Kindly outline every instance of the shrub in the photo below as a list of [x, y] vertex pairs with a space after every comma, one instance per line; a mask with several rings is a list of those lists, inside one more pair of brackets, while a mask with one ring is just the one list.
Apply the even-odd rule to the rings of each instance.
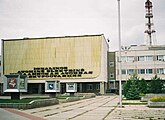
[[140, 93], [145, 94], [147, 93], [147, 86], [148, 88], [146, 80], [142, 78], [142, 79], [138, 81], [138, 85], [139, 91]]
[[150, 101], [155, 102], [165, 102], [165, 96], [158, 96], [151, 98]]
[[163, 91], [163, 83], [162, 79], [157, 76], [156, 74], [155, 77], [152, 78], [150, 83], [149, 84], [149, 92], [152, 93], [162, 93]]
[[128, 91], [126, 95], [126, 99], [131, 100], [136, 100], [140, 99], [139, 93], [136, 82], [134, 81], [132, 81], [132, 85], [131, 85], [129, 90]]
[[123, 88], [124, 96], [127, 98], [125, 99], [132, 100], [136, 100], [140, 98], [139, 94], [140, 94], [139, 86], [138, 83], [139, 85], [139, 80], [138, 76], [134, 74], [134, 75], [130, 77], [126, 83], [125, 83]]

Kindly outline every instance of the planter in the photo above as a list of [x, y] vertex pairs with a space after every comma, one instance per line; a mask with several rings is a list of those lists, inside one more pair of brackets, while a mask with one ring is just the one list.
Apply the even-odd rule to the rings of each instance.
[[165, 102], [156, 102], [148, 101], [148, 107], [153, 108], [165, 108]]
[[156, 96], [165, 96], [165, 94], [146, 94], [145, 96], [141, 97], [141, 101], [144, 102], [146, 102], [152, 98]]
[[35, 100], [29, 103], [0, 103], [0, 108], [10, 108], [25, 109], [29, 109], [34, 108], [47, 106], [52, 105], [58, 104], [59, 102], [56, 98], [52, 98], [52, 99], [37, 100]]

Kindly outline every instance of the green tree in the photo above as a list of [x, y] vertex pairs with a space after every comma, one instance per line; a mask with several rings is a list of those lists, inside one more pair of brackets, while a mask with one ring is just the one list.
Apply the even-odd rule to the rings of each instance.
[[127, 100], [128, 99], [132, 99], [130, 100], [139, 99], [139, 88], [138, 87], [139, 83], [139, 79], [137, 75], [134, 75], [130, 77], [124, 85], [123, 89], [123, 93]]
[[139, 94], [138, 85], [137, 86], [136, 81], [132, 81], [132, 85], [131, 83], [130, 88], [126, 94], [126, 99], [131, 100], [136, 100], [140, 98]]
[[162, 93], [163, 91], [163, 82], [160, 78], [160, 76], [159, 78], [156, 74], [151, 80], [151, 82], [149, 84], [149, 92], [152, 93]]
[[146, 94], [147, 92], [147, 88], [148, 86], [146, 80], [142, 78], [143, 79], [139, 80], [138, 87], [140, 93]]
[[126, 98], [126, 95], [130, 88], [132, 83], [132, 80], [130, 79], [128, 79], [124, 85], [123, 88], [123, 94]]

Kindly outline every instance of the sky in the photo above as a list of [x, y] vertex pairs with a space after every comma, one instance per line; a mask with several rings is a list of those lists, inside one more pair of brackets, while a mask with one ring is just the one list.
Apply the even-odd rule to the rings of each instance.
[[[118, 4], [117, 0], [0, 0], [0, 39], [18, 39], [27, 37], [31, 38], [46, 37], [71, 36], [78, 35], [85, 35], [104, 34], [105, 38], [110, 40], [110, 50], [118, 50]], [[145, 9], [144, 4], [146, 0], [120, 0], [121, 8], [121, 46], [137, 45], [146, 44], [147, 36], [143, 33], [146, 29], [145, 23], [148, 21], [145, 18]], [[153, 17], [154, 27], [155, 31], [156, 29], [156, 34], [153, 35], [153, 39], [159, 44], [164, 44], [165, 34], [165, 0], [151, 0], [153, 3], [153, 11], [154, 19]]]

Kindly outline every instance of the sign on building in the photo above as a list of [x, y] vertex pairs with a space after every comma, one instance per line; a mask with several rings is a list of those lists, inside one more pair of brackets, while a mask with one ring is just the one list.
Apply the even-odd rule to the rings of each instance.
[[66, 92], [70, 92], [69, 93], [73, 92], [73, 93], [77, 92], [77, 83], [66, 83]]
[[48, 80], [47, 82], [46, 80], [45, 87], [45, 92], [50, 92], [48, 93], [53, 92], [60, 92], [60, 81], [58, 81]]
[[27, 76], [23, 75], [14, 74], [12, 75], [4, 75], [4, 92], [27, 92]]

